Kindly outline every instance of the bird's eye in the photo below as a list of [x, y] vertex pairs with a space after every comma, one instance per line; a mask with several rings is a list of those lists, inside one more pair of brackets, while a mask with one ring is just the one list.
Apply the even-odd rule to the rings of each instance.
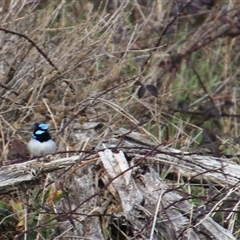
[[40, 135], [44, 133], [46, 131], [38, 130], [35, 132], [35, 135]]
[[39, 123], [34, 123], [33, 128], [33, 129], [37, 129], [39, 125]]

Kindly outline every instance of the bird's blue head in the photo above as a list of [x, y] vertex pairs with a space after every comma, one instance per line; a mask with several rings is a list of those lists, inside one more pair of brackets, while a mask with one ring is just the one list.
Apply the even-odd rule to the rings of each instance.
[[44, 142], [50, 140], [51, 138], [50, 134], [48, 132], [48, 125], [43, 123], [35, 123], [34, 126], [34, 130], [32, 134], [32, 138], [37, 140], [41, 142]]

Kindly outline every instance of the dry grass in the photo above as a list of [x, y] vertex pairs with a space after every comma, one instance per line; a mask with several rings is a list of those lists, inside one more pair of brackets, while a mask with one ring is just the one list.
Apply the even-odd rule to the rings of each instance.
[[[64, 152], [68, 155], [98, 144], [115, 129], [122, 127], [136, 129], [155, 141], [177, 148], [198, 151], [203, 151], [199, 147], [200, 143], [215, 156], [226, 153], [232, 156], [239, 152], [238, 142], [239, 130], [239, 44], [239, 22], [240, 7], [235, 0], [222, 8], [221, 4], [213, 6], [201, 6], [212, 10], [210, 14], [196, 10], [191, 4], [184, 5], [183, 14], [177, 17], [169, 1], [125, 1], [117, 8], [104, 1], [98, 4], [93, 1], [70, 1], [36, 1], [28, 4], [23, 1], [5, 1], [0, 4], [1, 15], [0, 84], [1, 100], [0, 105], [1, 160], [1, 164], [17, 160], [27, 155], [24, 149], [9, 148], [10, 139], [19, 139], [25, 143], [29, 140], [32, 123], [41, 121], [49, 122], [54, 129], [59, 151]], [[99, 122], [103, 125], [96, 134], [79, 139], [76, 133], [87, 122]], [[138, 91], [141, 83], [143, 90], [150, 85], [154, 90]], [[158, 92], [158, 98], [153, 96], [156, 88]]]

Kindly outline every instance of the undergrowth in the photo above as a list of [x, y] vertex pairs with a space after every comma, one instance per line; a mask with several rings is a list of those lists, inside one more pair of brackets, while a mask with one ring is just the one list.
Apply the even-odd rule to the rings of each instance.
[[[239, 96], [239, 26], [238, 22], [240, 11], [237, 1], [198, 1], [199, 9], [192, 2], [180, 1], [116, 1], [118, 6], [111, 1], [69, 1], [22, 1], [17, 4], [13, 1], [4, 1], [0, 3], [1, 15], [0, 83], [1, 99], [0, 109], [1, 153], [1, 164], [10, 164], [29, 157], [25, 145], [29, 141], [32, 123], [41, 121], [50, 123], [54, 131], [59, 151], [64, 152], [69, 151], [73, 154], [81, 150], [86, 139], [79, 140], [74, 133], [75, 127], [87, 122], [100, 122], [103, 128], [88, 141], [92, 147], [103, 137], [105, 132], [123, 127], [129, 129], [136, 129], [151, 139], [173, 148], [219, 157], [226, 154], [238, 162], [239, 144], [239, 121], [240, 111], [238, 102]], [[193, 202], [200, 206], [206, 199], [201, 195], [206, 195], [205, 187], [192, 184], [190, 192], [195, 196]], [[6, 217], [6, 211], [13, 213], [21, 210], [14, 210], [9, 198], [5, 196], [1, 203], [4, 210], [1, 216]], [[12, 235], [11, 227], [7, 222], [3, 238]], [[51, 233], [45, 229], [42, 233], [42, 239], [50, 239]], [[224, 212], [215, 218], [224, 226]], [[20, 140], [24, 145], [14, 144], [14, 139]], [[35, 206], [33, 211], [41, 212], [40, 206]], [[14, 216], [14, 222], [21, 222], [20, 217]], [[29, 221], [36, 223], [37, 219], [30, 216]], [[236, 218], [235, 230], [240, 226]], [[45, 214], [43, 218], [47, 221], [49, 216]], [[14, 233], [23, 229], [15, 228]]]

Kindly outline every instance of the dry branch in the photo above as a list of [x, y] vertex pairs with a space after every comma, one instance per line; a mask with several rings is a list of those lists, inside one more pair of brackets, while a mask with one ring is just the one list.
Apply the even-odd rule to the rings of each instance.
[[[160, 146], [154, 150], [152, 154], [147, 159], [156, 162], [160, 162], [164, 164], [168, 164], [170, 167], [169, 171], [186, 177], [189, 179], [193, 177], [218, 184], [222, 186], [231, 185], [235, 185], [239, 182], [240, 170], [240, 166], [232, 162], [228, 159], [224, 158], [217, 158], [205, 155], [199, 154], [195, 154], [174, 149], [162, 146]], [[158, 143], [151, 142], [148, 140], [143, 141], [143, 136], [138, 133], [129, 133], [125, 129], [121, 129], [115, 133], [122, 135], [127, 134], [127, 139], [131, 141], [125, 141], [125, 147], [133, 147], [132, 142], [135, 142], [135, 146], [143, 147], [143, 143], [149, 143], [146, 145], [152, 147], [147, 151], [151, 151], [151, 148], [158, 145]], [[140, 150], [141, 154], [135, 154], [134, 153], [135, 157], [142, 158], [146, 154], [146, 150]]]
[[35, 160], [25, 162], [11, 165], [2, 166], [0, 169], [0, 194], [1, 194], [15, 190], [19, 187], [21, 188], [19, 185], [26, 183], [28, 183], [33, 182], [44, 174], [47, 173], [54, 171], [76, 164], [79, 160], [79, 156], [72, 156], [74, 157], [64, 158], [59, 159], [49, 162], [47, 162]]

